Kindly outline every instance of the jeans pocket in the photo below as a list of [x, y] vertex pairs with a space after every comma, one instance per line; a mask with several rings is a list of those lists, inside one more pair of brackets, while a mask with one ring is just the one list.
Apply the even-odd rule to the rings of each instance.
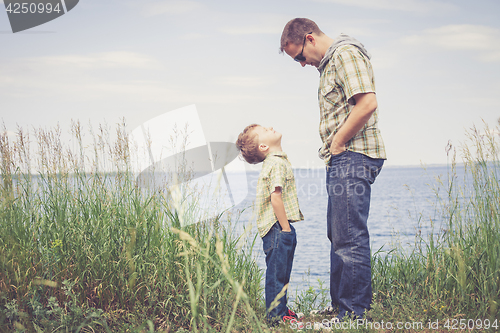
[[271, 228], [267, 234], [262, 238], [263, 242], [263, 250], [265, 254], [266, 254], [275, 247], [275, 233], [274, 228]]
[[331, 179], [337, 178], [338, 179], [346, 178], [349, 174], [349, 152], [350, 151], [346, 150], [339, 154], [331, 156], [329, 162], [327, 170], [328, 175], [327, 176]]
[[384, 161], [383, 159], [377, 159], [371, 158], [367, 156], [363, 156], [363, 169], [364, 167], [363, 174], [364, 178], [371, 184], [373, 184], [376, 178], [380, 172], [382, 168]]
[[346, 148], [345, 150], [337, 154], [333, 154], [331, 155], [333, 159], [333, 157], [338, 157], [347, 153], [348, 151]]
[[290, 224], [290, 229], [292, 230], [288, 231], [285, 231], [281, 229], [281, 226], [280, 229], [280, 233], [287, 234], [293, 234], [295, 232], [295, 228], [293, 227], [291, 223]]
[[296, 234], [295, 230], [291, 225], [291, 231], [280, 231], [279, 238], [280, 239], [279, 242], [286, 248], [291, 248], [294, 244], [296, 241]]

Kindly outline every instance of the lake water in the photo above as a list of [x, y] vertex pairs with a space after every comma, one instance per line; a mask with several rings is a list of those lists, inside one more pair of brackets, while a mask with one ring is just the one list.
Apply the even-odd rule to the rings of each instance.
[[[397, 242], [406, 248], [410, 248], [414, 243], [416, 233], [420, 232], [425, 237], [431, 230], [430, 221], [431, 217], [435, 223], [434, 232], [439, 232], [441, 222], [436, 207], [437, 198], [436, 189], [443, 197], [448, 179], [448, 166], [431, 166], [426, 168], [420, 167], [384, 167], [372, 187], [372, 193], [370, 213], [368, 223], [372, 253], [381, 248], [384, 252], [390, 250]], [[330, 243], [326, 234], [326, 213], [327, 201], [325, 169], [294, 169], [300, 208], [305, 217], [304, 221], [294, 223], [297, 233], [298, 242], [296, 250], [291, 279], [291, 289], [300, 291], [308, 288], [308, 283], [314, 287], [318, 286], [317, 279], [323, 281], [329, 287]], [[251, 205], [255, 194], [255, 188], [259, 172], [248, 172], [249, 194], [246, 200], [238, 207], [247, 207]], [[259, 237], [253, 252], [260, 268], [265, 269], [265, 257], [262, 250], [262, 242]], [[255, 223], [249, 208], [242, 214], [239, 224], [241, 228], [249, 223]], [[457, 175], [463, 175], [463, 167], [457, 167]], [[442, 180], [444, 186], [439, 184], [438, 177]], [[255, 236], [256, 226], [252, 230]]]

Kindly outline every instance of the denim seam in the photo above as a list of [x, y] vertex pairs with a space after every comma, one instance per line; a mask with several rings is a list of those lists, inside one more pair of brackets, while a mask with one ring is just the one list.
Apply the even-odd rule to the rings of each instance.
[[278, 249], [279, 247], [280, 240], [281, 236], [280, 238], [281, 233], [279, 229], [278, 231], [279, 228], [276, 226], [277, 232], [276, 231], [276, 236], [275, 249]]
[[362, 158], [363, 168], [363, 175], [366, 180], [370, 183], [373, 183], [369, 180], [371, 179], [371, 169], [368, 167], [367, 166], [366, 159], [364, 158]]
[[[351, 261], [350, 265], [352, 269], [351, 276], [355, 276], [355, 267], [353, 258], [354, 254], [354, 243], [352, 231], [351, 218], [350, 210], [351, 206], [351, 199], [349, 191], [349, 169], [347, 173], [346, 186], [346, 212], [349, 240], [349, 245], [350, 245], [349, 249], [351, 253], [349, 257]], [[349, 300], [350, 304], [348, 306], [351, 310], [353, 307], [354, 289], [355, 279], [350, 281], [351, 285], [351, 297]], [[350, 169], [351, 163], [348, 163]]]

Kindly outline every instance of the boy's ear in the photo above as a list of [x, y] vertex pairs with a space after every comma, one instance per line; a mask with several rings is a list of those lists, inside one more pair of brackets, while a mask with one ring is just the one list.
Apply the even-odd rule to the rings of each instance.
[[259, 144], [259, 151], [263, 152], [267, 152], [267, 151], [269, 148], [269, 146], [265, 144], [261, 144], [263, 143]]

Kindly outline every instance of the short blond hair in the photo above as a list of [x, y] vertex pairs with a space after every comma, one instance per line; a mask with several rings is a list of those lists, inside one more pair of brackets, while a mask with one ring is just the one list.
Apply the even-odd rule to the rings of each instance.
[[248, 163], [252, 164], [256, 164], [261, 162], [265, 159], [266, 155], [259, 150], [258, 134], [254, 132], [254, 128], [261, 125], [255, 124], [251, 124], [244, 129], [239, 135], [236, 144], [242, 156]]

